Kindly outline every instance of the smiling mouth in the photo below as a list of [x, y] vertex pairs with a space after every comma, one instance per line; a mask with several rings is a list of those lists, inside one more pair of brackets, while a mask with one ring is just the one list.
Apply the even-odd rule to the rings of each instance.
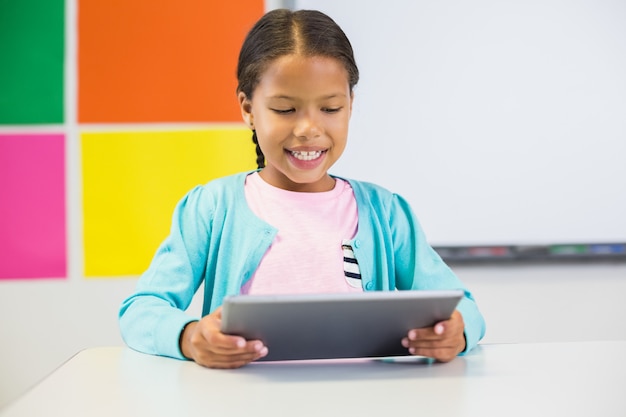
[[319, 150], [317, 151], [310, 151], [306, 152], [306, 151], [302, 152], [298, 151], [289, 151], [292, 156], [297, 159], [303, 161], [309, 161], [314, 160], [320, 157], [324, 151]]

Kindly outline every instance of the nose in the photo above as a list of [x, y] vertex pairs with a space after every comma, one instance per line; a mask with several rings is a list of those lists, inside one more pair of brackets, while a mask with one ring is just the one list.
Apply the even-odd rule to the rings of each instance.
[[306, 111], [299, 114], [296, 121], [293, 132], [296, 137], [307, 140], [312, 139], [321, 135], [322, 129], [320, 122], [317, 118], [314, 113], [310, 111]]

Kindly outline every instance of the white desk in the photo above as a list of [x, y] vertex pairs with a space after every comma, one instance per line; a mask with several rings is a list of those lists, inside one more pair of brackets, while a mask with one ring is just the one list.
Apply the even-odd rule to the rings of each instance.
[[409, 416], [626, 416], [626, 342], [606, 342], [482, 345], [469, 355], [446, 364], [436, 363], [421, 358], [406, 362], [387, 363], [379, 361], [325, 361], [257, 363], [235, 370], [210, 370], [192, 363], [141, 354], [122, 347], [88, 349], [79, 353], [31, 390], [0, 411], [1, 417], [34, 416], [223, 416]]

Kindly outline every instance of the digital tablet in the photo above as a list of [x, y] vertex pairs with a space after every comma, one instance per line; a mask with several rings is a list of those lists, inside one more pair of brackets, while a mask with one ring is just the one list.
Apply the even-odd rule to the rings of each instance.
[[411, 329], [431, 326], [450, 317], [463, 295], [463, 290], [432, 290], [428, 291], [395, 291], [330, 294], [286, 295], [239, 295], [226, 297], [223, 305], [221, 329], [223, 333], [241, 336], [248, 340], [258, 339], [264, 342], [269, 352], [261, 361], [404, 356], [410, 353], [401, 345], [401, 341]]

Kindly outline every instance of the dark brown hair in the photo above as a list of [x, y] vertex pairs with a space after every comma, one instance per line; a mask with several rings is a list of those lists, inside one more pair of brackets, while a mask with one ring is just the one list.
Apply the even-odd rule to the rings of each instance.
[[[243, 92], [249, 100], [258, 84], [262, 74], [270, 63], [280, 57], [292, 54], [299, 54], [305, 56], [323, 56], [337, 59], [343, 63], [348, 74], [349, 87], [351, 92], [359, 79], [359, 72], [354, 57], [352, 46], [342, 29], [328, 16], [321, 12], [313, 10], [303, 10], [293, 11], [286, 9], [277, 9], [267, 13], [255, 24], [247, 35], [240, 51], [237, 69], [237, 75], [238, 83], [237, 92]], [[258, 168], [264, 168], [264, 157], [258, 143], [255, 130], [253, 132], [253, 141], [256, 145], [257, 159]]]

